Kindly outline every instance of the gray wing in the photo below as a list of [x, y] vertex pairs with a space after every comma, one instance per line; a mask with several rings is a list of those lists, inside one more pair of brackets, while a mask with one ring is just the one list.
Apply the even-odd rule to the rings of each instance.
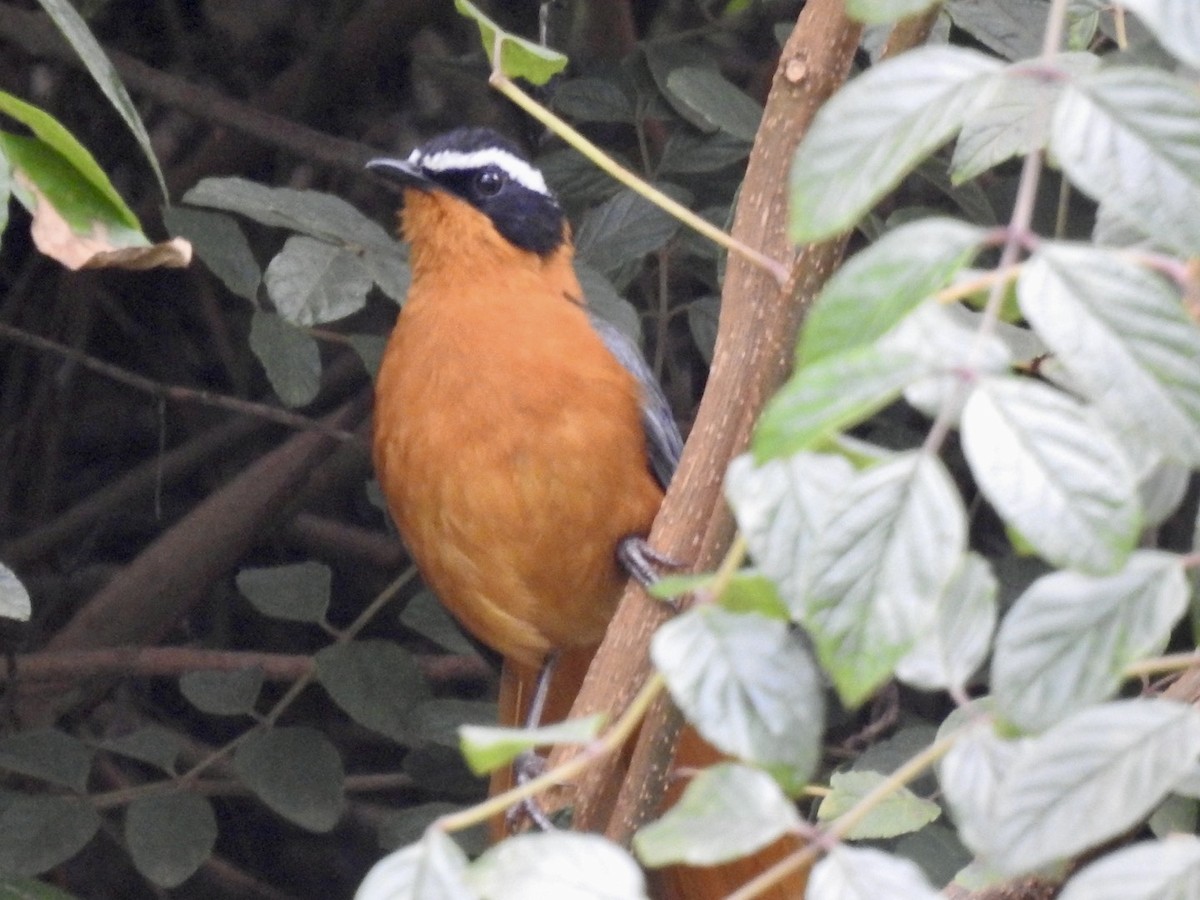
[[648, 463], [657, 480], [665, 491], [677, 466], [682, 451], [683, 441], [666, 398], [639, 348], [626, 334], [611, 323], [589, 313], [592, 325], [619, 363], [636, 378], [642, 390], [641, 406], [643, 427], [647, 441]]

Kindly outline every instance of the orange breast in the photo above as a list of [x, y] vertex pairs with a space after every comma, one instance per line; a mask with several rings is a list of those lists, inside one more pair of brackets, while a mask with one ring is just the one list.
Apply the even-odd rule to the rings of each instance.
[[564, 297], [561, 284], [528, 266], [514, 266], [430, 265], [414, 247], [414, 284], [386, 351], [377, 383], [374, 451], [377, 473], [394, 518], [427, 583], [468, 629], [503, 655], [536, 666], [552, 648], [596, 645], [612, 614], [623, 580], [615, 559], [616, 544], [624, 536], [647, 533], [662, 496], [647, 467], [637, 382], [612, 358], [579, 306]]

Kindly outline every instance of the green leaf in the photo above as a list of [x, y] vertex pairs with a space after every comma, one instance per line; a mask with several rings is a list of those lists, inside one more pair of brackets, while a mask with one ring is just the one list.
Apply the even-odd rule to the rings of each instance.
[[200, 710], [209, 714], [228, 716], [253, 715], [264, 679], [262, 670], [256, 666], [235, 671], [194, 671], [181, 674], [179, 681], [180, 690], [189, 701]]
[[344, 772], [339, 752], [322, 733], [306, 726], [264, 728], [250, 734], [239, 746], [234, 757], [234, 768], [241, 780], [270, 808], [284, 818], [310, 831], [327, 832], [336, 824], [342, 813]]
[[85, 846], [100, 827], [101, 819], [91, 803], [86, 800], [57, 796], [16, 796], [6, 799], [0, 806], [0, 872], [12, 875], [35, 875], [49, 870], [70, 859]]
[[60, 123], [49, 114], [5, 92], [0, 91], [0, 110], [28, 127], [42, 144], [56, 152], [61, 159], [84, 179], [103, 200], [113, 219], [128, 229], [140, 232], [141, 226], [135, 214], [131, 211], [90, 152]]
[[145, 762], [169, 773], [175, 772], [176, 761], [187, 743], [180, 734], [158, 725], [149, 724], [140, 727], [126, 735], [106, 739], [98, 745], [101, 749]]
[[410, 653], [393, 641], [373, 639], [331, 644], [316, 654], [317, 679], [338, 705], [358, 723], [403, 744], [412, 740], [412, 733], [407, 724], [407, 716], [416, 706], [429, 698], [430, 691], [418, 666]]
[[693, 134], [680, 127], [672, 131], [659, 159], [656, 171], [657, 175], [692, 175], [716, 172], [748, 158], [752, 146], [750, 142], [722, 131], [714, 134]]
[[263, 366], [273, 390], [285, 405], [292, 408], [305, 406], [315, 399], [320, 389], [321, 367], [319, 348], [315, 340], [307, 331], [292, 324], [277, 314], [256, 309], [252, 317], [249, 338], [250, 348]]
[[463, 755], [473, 772], [480, 775], [489, 773], [510, 763], [521, 754], [537, 747], [564, 744], [587, 744], [598, 735], [604, 720], [603, 714], [589, 716], [534, 728], [510, 728], [489, 726], [463, 725], [459, 730]]
[[909, 16], [913, 16], [924, 12], [936, 4], [940, 0], [846, 0], [846, 13], [850, 18], [865, 24], [887, 24]]
[[633, 341], [635, 345], [640, 347], [642, 338], [641, 318], [637, 309], [619, 294], [611, 281], [603, 273], [584, 262], [576, 260], [574, 268], [583, 291], [590, 317], [602, 320], [612, 325]]
[[1161, 239], [1187, 256], [1200, 253], [1200, 218], [1193, 214], [1200, 202], [1200, 102], [1193, 85], [1186, 80], [1143, 67], [1113, 67], [1070, 82], [1055, 111], [1050, 148], [1069, 179], [1085, 193], [1102, 203], [1111, 203], [1121, 215], [1149, 235]]
[[237, 587], [261, 614], [285, 620], [307, 622], [323, 622], [328, 608], [332, 576], [330, 569], [325, 565], [312, 562], [271, 567], [242, 569], [236, 576]]
[[797, 359], [807, 366], [825, 357], [871, 343], [889, 331], [924, 300], [951, 283], [956, 275], [976, 256], [987, 234], [983, 229], [954, 219], [933, 216], [895, 228], [847, 261], [826, 283], [806, 318], [797, 351]]
[[1088, 408], [1063, 393], [1029, 378], [985, 378], [972, 393], [962, 413], [961, 436], [964, 451], [981, 490], [1005, 521], [1013, 526], [1044, 558], [1058, 565], [1097, 574], [1118, 570], [1135, 545], [1142, 522], [1135, 475], [1122, 449]]
[[[379, 846], [386, 850], [392, 850], [420, 840], [426, 831], [440, 817], [460, 812], [465, 808], [461, 804], [442, 801], [432, 801], [387, 811], [377, 824]], [[470, 855], [480, 855], [488, 844], [483, 824], [470, 829], [456, 832], [456, 840], [465, 843], [467, 838], [474, 841], [476, 837], [480, 838], [478, 851]]]
[[491, 900], [527, 900], [538, 897], [578, 900], [640, 900], [647, 897], [643, 874], [633, 858], [622, 848], [598, 835], [563, 831], [542, 833], [528, 833], [509, 838], [491, 848], [473, 864], [468, 873], [468, 880], [476, 895]]
[[762, 116], [762, 107], [723, 76], [718, 70], [708, 67], [685, 66], [672, 70], [667, 77], [667, 89], [675, 103], [684, 105], [692, 114], [693, 120], [698, 119], [712, 130], [719, 130], [742, 141], [751, 142], [755, 139]]
[[218, 835], [217, 821], [211, 803], [204, 797], [186, 792], [135, 799], [127, 808], [125, 818], [125, 839], [130, 855], [138, 871], [152, 883], [162, 888], [174, 888], [186, 881], [210, 856]]
[[255, 303], [263, 275], [243, 231], [232, 217], [219, 213], [179, 206], [170, 206], [162, 211], [164, 223], [172, 234], [187, 238], [192, 244], [198, 256], [232, 293]]
[[30, 596], [27, 590], [13, 571], [0, 562], [0, 617], [11, 619], [24, 622], [29, 620], [32, 612]]
[[783, 621], [790, 620], [790, 610], [780, 595], [774, 583], [767, 577], [748, 571], [738, 573], [729, 580], [719, 599], [720, 605], [731, 613], [754, 613]]
[[457, 900], [475, 896], [466, 885], [467, 857], [450, 836], [439, 830], [430, 828], [421, 841], [387, 855], [371, 868], [355, 893], [355, 900], [421, 900], [437, 898], [441, 900]]
[[719, 323], [720, 299], [715, 296], [709, 295], [692, 300], [687, 306], [687, 322], [694, 342], [704, 360], [705, 364], [711, 366]]
[[494, 702], [485, 701], [463, 700], [452, 698], [436, 698], [420, 704], [413, 709], [409, 717], [409, 726], [414, 737], [458, 751], [461, 742], [460, 731], [465, 726], [490, 727], [497, 721], [497, 708]]
[[1129, 443], [1140, 443], [1192, 467], [1200, 462], [1200, 369], [1193, 362], [1200, 357], [1200, 330], [1186, 315], [1177, 292], [1160, 277], [1112, 253], [1087, 246], [1044, 243], [1024, 267], [1017, 286], [1021, 310], [1070, 375], [1072, 389], [1083, 391], [1105, 418], [1110, 428]]
[[824, 669], [831, 675], [842, 702], [851, 707], [864, 701], [892, 672], [895, 666], [932, 627], [940, 597], [962, 562], [966, 539], [966, 516], [958, 492], [938, 457], [913, 451], [857, 475], [834, 497], [820, 530], [795, 565], [804, 572], [800, 580], [801, 598], [794, 609], [810, 632]]
[[854, 477], [854, 469], [848, 460], [841, 456], [802, 453], [783, 459], [773, 459], [758, 467], [748, 453], [734, 459], [727, 470], [725, 490], [740, 530], [747, 541], [750, 553], [763, 573], [774, 582], [796, 619], [803, 617], [806, 586], [805, 566], [807, 549], [825, 529], [834, 498], [849, 486]]
[[968, 681], [981, 666], [991, 648], [991, 640], [997, 617], [996, 596], [999, 584], [985, 558], [973, 553], [967, 553], [959, 569], [940, 595], [933, 628], [918, 639], [912, 650], [897, 663], [896, 676], [906, 683], [924, 690], [936, 690], [954, 688], [965, 690]]
[[818, 672], [804, 644], [785, 622], [754, 614], [733, 614], [715, 606], [693, 608], [665, 624], [655, 633], [651, 646], [651, 659], [664, 676], [673, 699], [703, 737], [724, 752], [761, 765], [789, 767], [789, 783], [802, 783], [813, 771], [820, 756], [820, 725], [824, 720], [824, 702]]
[[1000, 64], [978, 52], [949, 47], [923, 47], [873, 67], [846, 86], [820, 109], [793, 160], [790, 182], [790, 236], [796, 242], [820, 240], [849, 228], [902, 179], [916, 164], [953, 136]]
[[153, 145], [132, 101], [112, 64], [80, 15], [68, 0], [39, 0], [40, 4], [70, 43], [99, 87], [130, 130], [154, 173], [164, 200], [169, 201], [169, 195], [164, 178], [153, 150]]
[[930, 885], [919, 867], [913, 862], [875, 849], [854, 847], [839, 844], [831, 848], [823, 858], [815, 864], [808, 882], [805, 900], [879, 900], [883, 898], [903, 898], [907, 900], [939, 900], [940, 896]]
[[306, 326], [338, 320], [359, 311], [366, 304], [366, 296], [374, 281], [357, 252], [303, 235], [295, 235], [287, 239], [282, 249], [268, 264], [264, 279], [268, 294], [281, 316], [294, 325]]
[[481, 41], [488, 58], [495, 63], [496, 41], [500, 42], [499, 69], [510, 78], [522, 78], [535, 85], [544, 85], [556, 74], [564, 69], [568, 61], [564, 55], [506, 32], [501, 29], [467, 0], [455, 0], [455, 8], [462, 15], [475, 21], [479, 29]]
[[1121, 834], [1142, 820], [1193, 767], [1200, 750], [1200, 712], [1188, 705], [1162, 699], [1133, 699], [1092, 706], [1072, 715], [1035, 739], [1014, 761], [996, 796], [992, 827], [985, 835], [987, 852], [992, 863], [1005, 874], [1019, 874], [1074, 855]]
[[[919, 797], [903, 785], [898, 785], [886, 798], [871, 808], [867, 816], [857, 823], [845, 837], [850, 840], [892, 838], [918, 830], [936, 819], [941, 811], [936, 803]], [[817, 811], [817, 821], [828, 823], [846, 813], [868, 794], [887, 781], [887, 776], [873, 771], [833, 772], [830, 782], [831, 792], [823, 797]]]
[[42, 881], [30, 878], [0, 874], [0, 900], [79, 900], [75, 896]]
[[1016, 63], [1006, 69], [985, 88], [979, 101], [965, 120], [954, 150], [951, 166], [954, 183], [961, 184], [1015, 156], [1021, 156], [1044, 148], [1048, 142], [1053, 112], [1071, 77], [1095, 70], [1099, 65], [1100, 59], [1091, 53], [1058, 54], [1051, 64], [1059, 77], [1047, 77], [1047, 62], [1043, 60]]
[[860, 423], [896, 399], [905, 388], [930, 372], [930, 364], [910, 354], [890, 351], [869, 343], [801, 367], [768, 403], [756, 427], [752, 443], [755, 456], [760, 461], [812, 449], [826, 442], [839, 432]]
[[[1200, 839], [1190, 834], [1174, 834], [1164, 840], [1142, 842], [1118, 849], [1090, 863], [1073, 875], [1058, 895], [1059, 900], [1185, 900], [1200, 893]], [[1185, 8], [1185, 4], [1176, 4], [1180, 8]]]
[[79, 739], [53, 728], [40, 728], [12, 733], [0, 739], [0, 770], [29, 776], [69, 788], [81, 793], [85, 791], [92, 765], [93, 751]]
[[655, 204], [630, 190], [626, 189], [587, 212], [580, 223], [575, 239], [576, 251], [579, 260], [607, 275], [616, 272], [624, 265], [662, 247], [678, 230], [680, 222]]
[[582, 77], [562, 81], [553, 91], [552, 106], [564, 116], [586, 122], [632, 123], [636, 117], [632, 103], [623, 90], [612, 81], [604, 78]]
[[358, 356], [364, 368], [372, 380], [376, 379], [385, 352], [388, 339], [384, 336], [369, 334], [346, 334], [345, 337], [348, 343]]
[[658, 820], [643, 827], [633, 836], [632, 848], [644, 865], [656, 867], [677, 863], [695, 866], [715, 865], [751, 854], [800, 827], [800, 818], [793, 803], [783, 793], [775, 780], [761, 770], [731, 763], [722, 763], [703, 770], [691, 780], [676, 804]]
[[1121, 7], [1135, 14], [1151, 31], [1158, 42], [1182, 62], [1193, 69], [1200, 68], [1200, 8], [1194, 3], [1181, 0], [1122, 0]]
[[1163, 650], [1172, 629], [1185, 612], [1189, 591], [1181, 558], [1170, 554], [1149, 550], [1135, 552], [1121, 571], [1107, 577], [1094, 577], [1075, 572], [1056, 572], [1038, 579], [1017, 599], [1000, 627], [994, 650], [991, 683], [998, 709], [1011, 721], [1029, 731], [1043, 730], [1073, 711], [1112, 696], [1124, 680], [1123, 671], [1129, 664]]
[[432, 591], [422, 590], [410, 599], [398, 619], [404, 626], [452, 653], [461, 654], [477, 654], [476, 648], [464, 634], [454, 618], [450, 615]]
[[355, 250], [374, 250], [399, 254], [396, 241], [376, 222], [368, 218], [345, 200], [324, 192], [268, 187], [240, 177], [204, 178], [184, 195], [183, 202], [197, 206], [217, 208], [242, 215], [268, 226], [283, 228], [327, 242]]
[[948, 0], [945, 7], [954, 25], [966, 32], [986, 47], [1008, 60], [1019, 60], [1037, 56], [1040, 52], [1042, 36], [1046, 23], [1047, 9], [1045, 0], [1005, 0], [1002, 4], [990, 0]]

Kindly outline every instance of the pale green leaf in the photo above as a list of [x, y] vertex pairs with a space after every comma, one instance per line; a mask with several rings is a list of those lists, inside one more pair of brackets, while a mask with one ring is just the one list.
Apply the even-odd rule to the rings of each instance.
[[430, 828], [421, 841], [396, 851], [386, 856], [371, 868], [355, 893], [354, 900], [465, 900], [474, 896], [465, 882], [468, 862], [467, 857], [451, 837], [439, 829]]
[[352, 250], [303, 235], [295, 235], [287, 239], [282, 249], [269, 263], [264, 278], [268, 293], [279, 314], [292, 324], [302, 326], [320, 324], [343, 318], [363, 308], [374, 279], [363, 263], [362, 257]]
[[1016, 601], [1002, 623], [994, 649], [991, 682], [998, 710], [1022, 728], [1037, 731], [1054, 724], [1072, 711], [1113, 696], [1123, 679], [1123, 670], [1131, 663], [1163, 650], [1172, 629], [1185, 611], [1189, 590], [1180, 557], [1148, 549], [1134, 553], [1122, 570], [1110, 576], [1096, 577], [1068, 571], [1050, 573], [1034, 582]]
[[826, 283], [805, 320], [796, 356], [804, 366], [821, 358], [872, 342], [887, 332], [920, 303], [950, 283], [957, 273], [974, 258], [987, 233], [982, 229], [954, 219], [937, 217], [922, 219], [891, 230], [875, 242], [849, 259]]
[[139, 872], [152, 883], [162, 888], [174, 888], [186, 881], [210, 856], [218, 835], [216, 816], [209, 800], [199, 795], [182, 792], [171, 794], [138, 798], [129, 805], [125, 814], [125, 841], [131, 858]]
[[13, 571], [0, 562], [0, 617], [21, 621], [28, 621], [32, 613], [31, 600], [28, 591]]
[[537, 898], [560, 900], [642, 900], [648, 896], [641, 870], [627, 851], [598, 835], [565, 831], [521, 834], [503, 841], [490, 849], [472, 865], [468, 873], [469, 885], [481, 896], [493, 900], [531, 900]]
[[485, 53], [492, 62], [496, 62], [496, 44], [500, 44], [499, 63], [500, 70], [509, 78], [522, 78], [535, 85], [542, 85], [567, 66], [567, 57], [557, 52], [502, 30], [473, 4], [465, 0], [455, 0], [455, 8], [462, 15], [475, 21], [478, 28]]
[[[845, 837], [850, 840], [892, 838], [918, 830], [936, 819], [941, 811], [936, 803], [919, 797], [904, 785], [899, 785], [881, 801], [872, 806], [868, 814], [855, 825]], [[830, 793], [822, 797], [816, 816], [819, 822], [830, 823], [850, 810], [867, 795], [882, 785], [888, 778], [883, 774], [870, 771], [833, 772], [830, 781]]]
[[1071, 877], [1058, 896], [1058, 900], [1189, 900], [1200, 895], [1200, 839], [1191, 834], [1175, 834], [1163, 840], [1137, 843], [1117, 850], [1090, 863]]
[[789, 783], [801, 782], [811, 774], [819, 759], [821, 729], [824, 718], [824, 700], [818, 672], [804, 644], [785, 622], [755, 614], [734, 614], [715, 606], [696, 607], [661, 626], [652, 639], [651, 658], [664, 676], [673, 699], [702, 736], [721, 751], [762, 765], [787, 767]]
[[873, 67], [850, 83], [823, 105], [795, 154], [790, 177], [790, 235], [796, 242], [822, 239], [849, 228], [917, 164], [955, 134], [972, 104], [999, 67], [998, 62], [976, 51], [947, 47], [921, 47]]
[[919, 867], [913, 862], [876, 849], [853, 847], [839, 844], [831, 848], [813, 868], [805, 896], [806, 900], [881, 900], [885, 898], [903, 898], [907, 900], [939, 900], [940, 896], [931, 886]]
[[1017, 286], [1021, 310], [1065, 368], [1075, 388], [1085, 392], [1113, 429], [1168, 456], [1193, 466], [1200, 462], [1200, 366], [1200, 329], [1188, 317], [1175, 290], [1164, 279], [1111, 252], [1088, 246], [1046, 243], [1024, 266]]
[[477, 774], [486, 774], [510, 763], [521, 754], [540, 746], [552, 746], [562, 744], [584, 745], [597, 737], [604, 720], [604, 715], [597, 714], [533, 728], [511, 728], [490, 726], [462, 725], [459, 730], [463, 755], [473, 772]]
[[1133, 13], [1147, 26], [1162, 45], [1182, 62], [1194, 69], [1200, 68], [1200, 6], [1191, 0], [1121, 0], [1120, 6]]
[[292, 408], [305, 406], [315, 399], [320, 389], [321, 365], [319, 349], [315, 339], [305, 330], [292, 324], [278, 314], [256, 309], [252, 317], [248, 339], [250, 348], [262, 365], [272, 388], [283, 404]]
[[697, 866], [714, 865], [750, 854], [800, 827], [800, 818], [794, 805], [770, 776], [761, 770], [731, 763], [722, 763], [702, 771], [692, 779], [677, 802], [662, 818], [641, 828], [633, 837], [633, 849], [643, 864], [654, 867], [675, 863]]
[[237, 221], [225, 214], [179, 206], [173, 206], [163, 209], [163, 221], [172, 234], [188, 238], [200, 258], [231, 292], [255, 303], [263, 274]]
[[963, 448], [982, 492], [1001, 515], [1042, 557], [1056, 564], [1094, 573], [1112, 572], [1122, 565], [1137, 541], [1141, 520], [1135, 475], [1119, 444], [1107, 434], [1099, 419], [1087, 408], [1065, 394], [1030, 378], [986, 378], [975, 387], [963, 410], [961, 426]]
[[990, 860], [1003, 872], [1017, 875], [1072, 856], [1119, 835], [1142, 820], [1191, 769], [1200, 750], [1200, 712], [1189, 705], [1163, 699], [1133, 699], [1089, 707], [1065, 719], [1035, 739], [1015, 759], [997, 793], [991, 828], [985, 836]]
[[851, 18], [865, 24], [882, 24], [891, 23], [903, 18], [920, 14], [935, 5], [940, 0], [846, 0], [846, 14]]

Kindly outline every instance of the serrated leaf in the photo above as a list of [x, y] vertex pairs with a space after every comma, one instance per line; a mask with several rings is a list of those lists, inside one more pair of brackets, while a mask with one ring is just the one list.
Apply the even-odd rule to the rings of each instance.
[[1122, 570], [1107, 577], [1094, 577], [1075, 572], [1055, 572], [1038, 579], [1016, 601], [1004, 619], [996, 640], [992, 665], [991, 683], [998, 709], [1014, 723], [1034, 732], [1048, 727], [1073, 711], [1112, 696], [1122, 682], [1125, 666], [1164, 649], [1171, 630], [1185, 612], [1189, 589], [1180, 557], [1156, 551], [1136, 551]]
[[1142, 524], [1135, 475], [1121, 448], [1090, 410], [1065, 394], [1030, 378], [985, 378], [975, 388], [963, 409], [961, 425], [962, 446], [981, 490], [1002, 517], [1047, 560], [1055, 564], [1097, 574], [1114, 571], [1122, 565], [1135, 544]]
[[32, 611], [30, 595], [16, 574], [8, 567], [0, 563], [0, 617], [12, 619], [18, 621], [28, 621]]
[[918, 220], [887, 232], [883, 237], [849, 259], [826, 283], [806, 318], [797, 351], [797, 359], [807, 366], [821, 358], [876, 341], [929, 296], [951, 283], [956, 274], [975, 257], [987, 233], [981, 228], [950, 218], [935, 217]]
[[609, 79], [593, 77], [581, 77], [563, 81], [555, 88], [552, 100], [553, 107], [565, 116], [586, 122], [607, 122], [630, 123], [634, 121], [635, 115], [632, 103], [621, 88]]
[[183, 673], [179, 680], [180, 690], [189, 701], [200, 710], [209, 714], [226, 716], [249, 715], [254, 713], [264, 678], [262, 670], [256, 666], [235, 671], [195, 671]]
[[604, 720], [604, 715], [596, 714], [586, 717], [533, 728], [510, 728], [489, 726], [463, 725], [459, 730], [463, 755], [473, 772], [482, 775], [509, 764], [521, 754], [537, 747], [564, 744], [587, 744], [598, 735]]
[[1144, 67], [1113, 67], [1071, 82], [1062, 95], [1054, 114], [1050, 148], [1069, 180], [1092, 198], [1116, 206], [1122, 217], [1186, 255], [1200, 253], [1200, 220], [1193, 214], [1200, 202], [1200, 97], [1187, 80]]
[[992, 827], [985, 836], [990, 861], [1007, 874], [1019, 874], [1076, 854], [1120, 834], [1137, 823], [1157, 805], [1176, 782], [1189, 773], [1200, 750], [1200, 712], [1187, 705], [1163, 699], [1133, 699], [1094, 706], [1072, 715], [1031, 742], [1011, 766], [996, 797]]
[[294, 325], [307, 326], [329, 322], [346, 317], [362, 308], [374, 280], [358, 254], [348, 249], [303, 235], [295, 235], [287, 239], [282, 249], [269, 263], [264, 278], [268, 293], [279, 314]]
[[960, 564], [965, 549], [966, 519], [961, 499], [942, 463], [936, 457], [914, 451], [859, 474], [833, 499], [827, 519], [812, 545], [803, 553], [805, 574], [800, 614], [814, 641], [820, 659], [844, 703], [853, 706], [861, 702], [890, 675], [895, 665], [931, 627], [939, 598]]
[[640, 900], [647, 897], [643, 874], [633, 858], [619, 846], [597, 835], [563, 831], [549, 833], [526, 833], [510, 838], [491, 848], [473, 864], [468, 872], [468, 882], [478, 895], [494, 900], [527, 900], [538, 897], [560, 900]]
[[790, 235], [795, 242], [812, 241], [831, 236], [853, 225], [879, 199], [898, 184], [904, 175], [957, 131], [971, 105], [1000, 65], [979, 52], [946, 46], [919, 48], [870, 68], [823, 105], [796, 153], [790, 173]]
[[364, 215], [348, 202], [334, 195], [316, 191], [271, 187], [237, 177], [204, 178], [184, 195], [183, 202], [197, 206], [216, 208], [239, 214], [268, 226], [283, 228], [330, 243], [354, 249], [374, 249], [398, 254], [396, 241], [377, 223]]
[[417, 705], [430, 697], [430, 691], [415, 660], [409, 652], [390, 640], [367, 639], [333, 644], [324, 648], [316, 654], [317, 679], [338, 705], [358, 723], [404, 744], [413, 738], [407, 722], [407, 716]]
[[724, 77], [718, 70], [710, 67], [685, 66], [671, 70], [666, 81], [667, 89], [675, 102], [686, 106], [694, 118], [698, 118], [712, 130], [719, 130], [743, 141], [752, 142], [756, 136], [762, 116], [761, 106]]
[[1021, 310], [1066, 369], [1077, 388], [1086, 392], [1113, 428], [1151, 445], [1171, 458], [1193, 466], [1200, 462], [1200, 369], [1192, 363], [1200, 356], [1200, 329], [1187, 318], [1177, 293], [1161, 278], [1112, 253], [1088, 246], [1045, 243], [1025, 265], [1017, 285]]
[[930, 372], [929, 363], [910, 354], [891, 351], [870, 344], [845, 351], [800, 368], [768, 403], [756, 426], [752, 443], [755, 456], [759, 461], [812, 449], [827, 441], [844, 429], [854, 426], [895, 400], [906, 387]]
[[306, 331], [293, 325], [277, 314], [256, 308], [252, 318], [248, 344], [264, 368], [272, 388], [282, 402], [289, 407], [302, 407], [313, 401], [320, 390], [321, 366], [319, 348], [314, 338]]
[[324, 620], [328, 606], [332, 579], [331, 570], [325, 565], [311, 562], [270, 567], [241, 569], [236, 576], [237, 587], [260, 613], [275, 618], [293, 621], [320, 622]]
[[112, 64], [80, 15], [68, 0], [39, 0], [40, 4], [72, 46], [98, 86], [130, 130], [155, 175], [161, 194], [165, 200], [169, 200], [169, 192], [154, 152], [152, 143], [134, 104]]
[[10, 734], [0, 739], [0, 770], [26, 775], [81, 792], [85, 791], [92, 764], [93, 751], [79, 739], [53, 728], [38, 728]]
[[959, 569], [940, 596], [933, 627], [896, 666], [896, 676], [906, 683], [924, 690], [965, 689], [967, 682], [982, 664], [991, 648], [991, 640], [997, 617], [996, 598], [998, 583], [986, 559], [974, 553], [968, 553]]
[[500, 50], [498, 62], [501, 71], [510, 78], [522, 78], [535, 85], [542, 85], [566, 66], [568, 61], [566, 56], [502, 30], [467, 0], [455, 0], [455, 8], [462, 15], [475, 21], [479, 29], [482, 44], [489, 60], [496, 64], [496, 45], [499, 40]]
[[179, 206], [169, 206], [162, 210], [163, 222], [172, 234], [188, 238], [200, 258], [231, 292], [255, 303], [263, 275], [243, 231], [235, 219], [225, 214]]
[[732, 460], [726, 474], [725, 492], [752, 556], [763, 573], [775, 583], [796, 620], [803, 617], [806, 585], [805, 566], [810, 545], [824, 529], [833, 499], [850, 484], [855, 470], [845, 457], [804, 453], [782, 459], [773, 459], [758, 467], [748, 453]]
[[1133, 13], [1150, 29], [1158, 42], [1182, 62], [1194, 69], [1200, 67], [1200, 7], [1185, 0], [1121, 0], [1121, 7]]
[[342, 813], [344, 772], [342, 762], [337, 750], [320, 731], [304, 726], [265, 728], [252, 733], [238, 746], [233, 762], [239, 778], [271, 809], [284, 818], [310, 831], [327, 832], [336, 824]]
[[1119, 849], [1089, 864], [1070, 878], [1058, 896], [1059, 900], [1186, 900], [1200, 895], [1200, 840], [1190, 834], [1175, 834], [1163, 840], [1152, 842], [1143, 842]]
[[182, 736], [159, 725], [149, 724], [138, 728], [128, 734], [107, 739], [98, 745], [101, 749], [145, 762], [169, 773], [174, 773], [177, 759], [185, 744], [185, 740]]
[[894, 22], [902, 18], [922, 13], [934, 5], [939, 0], [846, 0], [846, 13], [850, 18], [865, 24], [885, 24]]
[[576, 252], [579, 260], [607, 275], [613, 273], [623, 265], [663, 246], [679, 228], [679, 221], [648, 200], [627, 188], [600, 205], [589, 210], [582, 220], [575, 238]]
[[[885, 799], [873, 806], [869, 813], [853, 827], [845, 837], [850, 840], [892, 838], [918, 830], [936, 819], [941, 811], [936, 803], [919, 797], [903, 785], [898, 785]], [[830, 782], [831, 792], [823, 797], [817, 811], [818, 822], [831, 822], [847, 812], [866, 796], [886, 781], [888, 777], [878, 772], [864, 771], [833, 772]]]
[[383, 858], [372, 867], [355, 893], [354, 900], [458, 900], [474, 896], [466, 885], [467, 857], [450, 836], [437, 829], [429, 829], [420, 842], [401, 849]]
[[49, 870], [71, 858], [89, 842], [101, 824], [100, 816], [88, 800], [56, 796], [18, 796], [7, 799], [0, 810], [0, 871], [14, 875], [35, 875]]
[[825, 857], [816, 863], [809, 878], [806, 900], [880, 900], [884, 898], [903, 898], [907, 900], [939, 900], [940, 896], [931, 886], [918, 866], [912, 862], [875, 849], [837, 845], [829, 850]]
[[1091, 53], [1058, 54], [1050, 65], [1061, 72], [1061, 77], [1046, 77], [1047, 63], [1043, 60], [1020, 62], [1005, 69], [1001, 76], [992, 80], [966, 118], [953, 153], [951, 168], [955, 184], [968, 181], [1010, 158], [1027, 154], [1045, 147], [1049, 139], [1051, 120], [1056, 104], [1071, 76], [1091, 71], [1099, 66], [1100, 59]]
[[210, 856], [218, 835], [216, 817], [209, 799], [195, 794], [176, 793], [135, 799], [127, 808], [125, 816], [125, 841], [132, 859], [139, 872], [152, 883], [164, 888], [173, 888], [187, 880]]
[[767, 766], [787, 766], [790, 770], [790, 782], [801, 782], [811, 774], [819, 758], [821, 729], [824, 718], [824, 702], [817, 669], [803, 644], [784, 622], [754, 614], [732, 614], [718, 607], [698, 607], [664, 624], [655, 634], [651, 646], [651, 659], [665, 678], [672, 697], [694, 727], [715, 747], [739, 758]]
[[632, 848], [644, 865], [655, 867], [676, 863], [698, 866], [714, 865], [751, 854], [781, 837], [800, 828], [800, 818], [793, 803], [784, 794], [774, 779], [761, 770], [731, 763], [722, 763], [703, 770], [692, 779], [675, 805], [658, 820], [643, 827], [633, 836]]

